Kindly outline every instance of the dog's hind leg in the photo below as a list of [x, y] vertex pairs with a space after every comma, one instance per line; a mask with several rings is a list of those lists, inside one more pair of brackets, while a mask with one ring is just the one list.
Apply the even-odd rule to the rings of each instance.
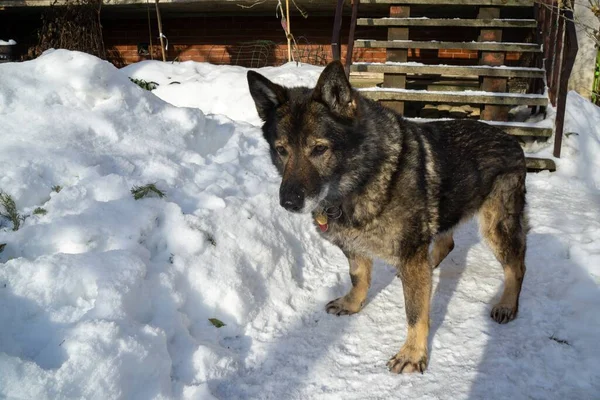
[[480, 209], [480, 227], [483, 235], [486, 239], [504, 270], [505, 282], [504, 290], [500, 300], [492, 309], [491, 314], [492, 319], [501, 324], [513, 320], [517, 315], [519, 303], [519, 297], [526, 268], [525, 263], [527, 223], [525, 213], [525, 173], [510, 173], [497, 177], [492, 191]]
[[431, 252], [429, 257], [431, 269], [436, 269], [439, 265], [454, 248], [453, 231], [448, 231], [437, 235], [434, 239], [433, 244], [433, 248]]
[[329, 302], [326, 306], [327, 313], [339, 315], [347, 315], [356, 313], [360, 311], [364, 305], [370, 285], [371, 281], [372, 259], [367, 258], [356, 254], [350, 253], [348, 255], [350, 267], [350, 274], [352, 287], [348, 294], [342, 297]]
[[428, 255], [428, 245], [424, 244], [413, 250], [413, 254], [406, 258], [399, 268], [399, 274], [402, 281], [403, 287], [408, 328], [407, 336], [405, 342], [398, 353], [390, 359], [387, 365], [390, 371], [397, 373], [424, 372], [428, 364], [428, 353], [429, 315], [432, 280], [432, 271], [429, 264]]

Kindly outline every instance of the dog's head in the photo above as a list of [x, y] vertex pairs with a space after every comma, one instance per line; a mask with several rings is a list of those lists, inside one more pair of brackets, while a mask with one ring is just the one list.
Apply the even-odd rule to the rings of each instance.
[[322, 200], [335, 195], [339, 190], [339, 179], [346, 159], [356, 145], [357, 137], [353, 135], [355, 118], [357, 110], [357, 94], [353, 91], [340, 62], [336, 61], [329, 64], [322, 73], [315, 88], [286, 88], [276, 84], [256, 72], [249, 71], [247, 75], [250, 92], [253, 98], [259, 115], [264, 122], [263, 133], [270, 146], [272, 160], [282, 176], [282, 182], [280, 188], [280, 204], [291, 212], [312, 212]]

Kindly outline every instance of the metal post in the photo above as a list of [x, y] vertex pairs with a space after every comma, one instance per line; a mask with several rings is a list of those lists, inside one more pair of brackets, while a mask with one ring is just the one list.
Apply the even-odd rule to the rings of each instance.
[[286, 0], [286, 18], [287, 18], [286, 22], [287, 30], [287, 34], [288, 56], [288, 62], [292, 62], [291, 43], [291, 25], [289, 9], [289, 0]]
[[340, 38], [341, 32], [342, 19], [342, 15], [344, 0], [338, 0], [337, 3], [334, 22], [332, 37], [332, 44], [331, 42], [333, 60], [340, 60], [341, 58]]
[[352, 62], [354, 39], [357, 20], [358, 8], [360, 0], [353, 0], [351, 22], [348, 40], [348, 43], [345, 66], [346, 76], [349, 77], [350, 69]]
[[560, 158], [564, 125], [564, 121], [569, 78], [571, 74], [578, 50], [578, 45], [575, 25], [573, 22], [573, 11], [570, 9], [566, 9], [561, 13], [565, 20], [565, 24], [566, 30], [565, 34], [564, 53], [561, 61], [562, 65], [559, 86], [557, 94], [557, 109], [555, 123], [555, 138], [553, 155]]
[[162, 24], [161, 17], [159, 9], [159, 0], [155, 0], [156, 9], [158, 24], [159, 32], [159, 36], [161, 47], [163, 62], [166, 62], [166, 57], [163, 38]]

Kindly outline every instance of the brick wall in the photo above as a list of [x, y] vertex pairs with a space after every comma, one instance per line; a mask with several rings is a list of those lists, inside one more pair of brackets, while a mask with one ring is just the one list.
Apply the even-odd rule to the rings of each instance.
[[[190, 60], [224, 64], [234, 64], [255, 67], [266, 65], [277, 65], [287, 62], [287, 46], [284, 32], [279, 20], [272, 16], [209, 16], [175, 17], [165, 15], [163, 19], [163, 30], [169, 41], [168, 60]], [[104, 16], [102, 21], [105, 44], [112, 62], [120, 66], [148, 59], [149, 55], [138, 55], [138, 44], [149, 42], [148, 22], [145, 14], [137, 14], [132, 17], [124, 18], [117, 15]], [[300, 61], [315, 64], [324, 64], [332, 59], [330, 42], [333, 20], [332, 16], [311, 16], [307, 19], [297, 17], [292, 20], [292, 31], [298, 43], [298, 51], [295, 55]], [[18, 53], [25, 55], [28, 47], [36, 42], [35, 33], [40, 24], [39, 15], [25, 14], [13, 15], [0, 11], [0, 34], [6, 38], [14, 38], [19, 42]], [[409, 51], [409, 61], [474, 64], [478, 62], [477, 51], [453, 50], [416, 50]], [[353, 54], [354, 61], [385, 62], [386, 49], [367, 48], [355, 48]], [[387, 29], [376, 27], [357, 27], [355, 38], [385, 40], [387, 36]], [[455, 29], [444, 31], [444, 36], [449, 40], [459, 41], [476, 37], [477, 31]], [[411, 40], [430, 40], [441, 35], [434, 28], [423, 32], [411, 29]], [[154, 46], [153, 57], [160, 60], [160, 50], [158, 46], [156, 20], [152, 14], [151, 25]], [[342, 41], [346, 42], [349, 17], [343, 20]], [[509, 63], [519, 60], [519, 53], [509, 53], [506, 58]], [[345, 58], [347, 45], [343, 43], [341, 56]], [[265, 41], [261, 44], [250, 44], [246, 42]]]
[[[256, 67], [266, 65], [277, 65], [287, 62], [287, 43], [284, 31], [279, 20], [274, 17], [252, 16], [227, 16], [219, 17], [201, 16], [185, 18], [163, 17], [163, 31], [169, 42], [167, 59], [203, 61], [219, 64], [232, 64]], [[114, 19], [103, 22], [105, 44], [111, 55], [111, 60], [118, 64], [127, 64], [151, 58], [150, 56], [138, 54], [138, 44], [150, 42], [147, 19], [139, 19]], [[323, 17], [311, 16], [307, 19], [299, 18], [292, 20], [292, 30], [298, 46], [295, 57], [301, 61], [316, 64], [324, 64], [332, 59], [331, 48], [331, 38], [333, 17]], [[385, 49], [355, 49], [354, 58], [366, 61], [376, 61], [381, 62], [385, 60]], [[369, 28], [357, 29], [356, 37], [372, 37], [384, 39], [386, 34], [385, 30]], [[156, 23], [151, 20], [154, 59], [161, 57], [158, 45]], [[342, 30], [342, 40], [347, 41], [347, 29]], [[344, 43], [341, 56], [345, 57], [347, 47]], [[350, 24], [347, 18], [344, 22], [345, 28]]]
[[[268, 65], [278, 65], [287, 62], [287, 44], [284, 31], [279, 20], [274, 17], [254, 16], [202, 16], [183, 18], [163, 17], [163, 30], [169, 41], [167, 59], [185, 61], [190, 60], [220, 64], [230, 64], [257, 67]], [[138, 54], [138, 43], [149, 43], [148, 23], [146, 19], [114, 19], [103, 21], [105, 43], [110, 52], [111, 60], [117, 64], [128, 64], [151, 58], [150, 56]], [[298, 51], [294, 55], [297, 60], [314, 64], [325, 64], [332, 60], [331, 47], [331, 40], [333, 16], [320, 17], [312, 16], [307, 19], [299, 18], [292, 20], [292, 32], [296, 39]], [[435, 62], [439, 59], [455, 59], [470, 63], [476, 62], [478, 55], [477, 51], [444, 49], [438, 51], [416, 49], [410, 52], [409, 61]], [[366, 48], [354, 48], [353, 61], [376, 62], [384, 62], [386, 57], [386, 49]], [[386, 29], [375, 27], [357, 27], [355, 37], [383, 40], [387, 37]], [[158, 45], [156, 23], [151, 19], [151, 24], [154, 48], [153, 55], [156, 60], [162, 57]], [[465, 32], [455, 28], [448, 40], [464, 41]], [[343, 20], [342, 42], [347, 41], [349, 18]], [[509, 53], [506, 61], [516, 61], [520, 58], [520, 53]], [[342, 44], [342, 58], [346, 56], [347, 44]], [[420, 35], [419, 40], [427, 40], [427, 35]]]

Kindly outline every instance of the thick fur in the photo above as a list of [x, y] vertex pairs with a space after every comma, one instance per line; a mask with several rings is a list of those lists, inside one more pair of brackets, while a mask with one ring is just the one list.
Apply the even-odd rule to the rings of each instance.
[[281, 174], [280, 204], [290, 211], [329, 215], [325, 238], [339, 246], [349, 259], [352, 288], [348, 294], [327, 304], [325, 311], [339, 315], [356, 313], [363, 307], [370, 284], [372, 259], [379, 258], [397, 267], [403, 285], [408, 328], [407, 338], [399, 353], [390, 359], [388, 366], [395, 373], [425, 371], [428, 361], [427, 343], [432, 269], [438, 266], [453, 248], [452, 230], [456, 225], [478, 213], [482, 232], [504, 269], [505, 287], [500, 302], [492, 308], [491, 317], [501, 324], [516, 318], [520, 290], [525, 271], [526, 228], [525, 207], [525, 188], [526, 168], [524, 154], [517, 140], [494, 127], [480, 122], [464, 120], [424, 123], [413, 123], [391, 110], [363, 97], [352, 89], [339, 62], [332, 62], [323, 72], [315, 88], [287, 88], [277, 85], [255, 72], [248, 72], [249, 87], [263, 124], [264, 137], [270, 145], [272, 161]]

